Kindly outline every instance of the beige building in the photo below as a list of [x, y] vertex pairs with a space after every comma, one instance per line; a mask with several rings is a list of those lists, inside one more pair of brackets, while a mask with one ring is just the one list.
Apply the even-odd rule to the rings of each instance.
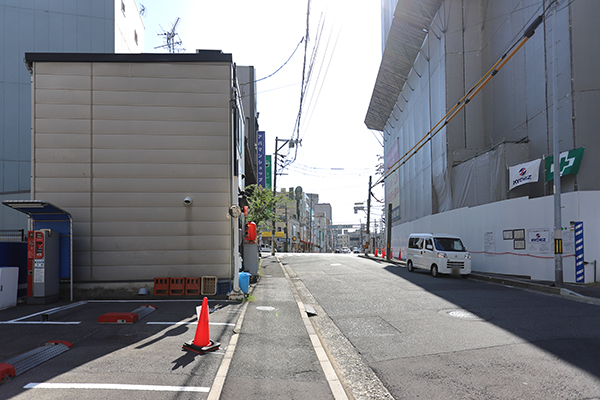
[[201, 51], [195, 54], [104, 54], [28, 53], [25, 60], [32, 75], [33, 92], [32, 169], [31, 198], [48, 201], [71, 213], [74, 221], [74, 283], [147, 282], [156, 277], [182, 277], [215, 276], [220, 280], [233, 278], [241, 262], [239, 254], [241, 219], [231, 212], [239, 202], [238, 194], [244, 187], [244, 174], [253, 175], [252, 171], [245, 171], [245, 117], [238, 90], [235, 66], [230, 55], [215, 51]]

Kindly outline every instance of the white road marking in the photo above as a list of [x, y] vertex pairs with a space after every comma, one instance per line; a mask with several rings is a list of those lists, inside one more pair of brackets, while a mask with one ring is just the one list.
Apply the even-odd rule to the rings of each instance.
[[24, 386], [25, 389], [86, 389], [119, 390], [153, 391], [185, 392], [201, 392], [208, 393], [211, 388], [205, 387], [183, 386], [142, 385], [124, 384], [83, 383], [37, 383], [33, 382]]

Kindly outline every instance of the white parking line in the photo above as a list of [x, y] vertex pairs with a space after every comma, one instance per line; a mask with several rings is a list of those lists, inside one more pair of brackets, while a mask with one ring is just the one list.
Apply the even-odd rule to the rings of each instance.
[[210, 388], [206, 387], [180, 386], [143, 385], [123, 384], [82, 383], [30, 383], [24, 386], [25, 389], [80, 389], [125, 390], [148, 391], [158, 391], [181, 392], [200, 392], [209, 393]]
[[[197, 321], [195, 322], [174, 322], [154, 321], [150, 321], [145, 324], [152, 325], [197, 325]], [[235, 326], [235, 324], [231, 323], [230, 323], [209, 322], [209, 325], [226, 326]]]
[[49, 325], [72, 325], [79, 324], [82, 322], [78, 321], [67, 322], [51, 321], [26, 321], [12, 320], [10, 321], [0, 321], [0, 325], [17, 324], [28, 324]]
[[[82, 305], [86, 303], [87, 302], [81, 302], [75, 303], [53, 308], [24, 316], [19, 318], [8, 321], [4, 321], [0, 322], [1, 323], [12, 323], [19, 322], [23, 320], [27, 319], [44, 314], [62, 311]], [[48, 322], [46, 321], [41, 321], [44, 322]]]

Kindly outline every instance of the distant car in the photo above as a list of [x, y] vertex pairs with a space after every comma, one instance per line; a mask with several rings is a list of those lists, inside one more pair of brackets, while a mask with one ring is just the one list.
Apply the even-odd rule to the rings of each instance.
[[352, 252], [356, 254], [360, 253], [360, 249], [359, 251], [358, 247], [354, 247], [353, 251]]

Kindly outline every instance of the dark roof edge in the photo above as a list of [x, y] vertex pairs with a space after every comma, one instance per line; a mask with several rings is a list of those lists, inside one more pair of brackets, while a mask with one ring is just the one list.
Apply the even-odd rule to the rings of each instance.
[[137, 54], [125, 53], [58, 53], [25, 53], [25, 60], [27, 63], [38, 62], [111, 62], [115, 63], [122, 62], [133, 63], [182, 62], [233, 62], [232, 55], [218, 50], [200, 50], [196, 53], [141, 53]]

